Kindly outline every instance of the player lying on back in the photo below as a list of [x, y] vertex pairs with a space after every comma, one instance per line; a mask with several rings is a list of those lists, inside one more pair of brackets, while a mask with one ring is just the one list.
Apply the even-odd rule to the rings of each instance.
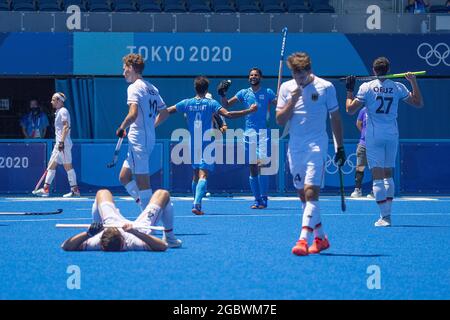
[[[92, 207], [92, 213], [93, 221], [89, 229], [85, 232], [80, 233], [68, 239], [62, 244], [62, 248], [67, 251], [165, 251], [168, 247], [171, 248], [181, 247], [182, 243], [175, 236], [173, 232], [173, 226], [174, 214], [169, 192], [165, 190], [157, 190], [144, 210], [135, 221], [131, 221], [122, 216], [118, 208], [115, 206], [112, 194], [109, 190], [104, 189], [97, 192], [95, 201]], [[165, 229], [162, 240], [150, 234], [152, 229], [142, 228], [138, 227], [155, 226], [161, 220]], [[121, 225], [123, 228], [104, 228], [104, 225]]]
[[[353, 114], [364, 105], [367, 109], [366, 146], [367, 161], [373, 177], [373, 193], [380, 210], [380, 219], [374, 223], [378, 227], [387, 227], [391, 225], [391, 211], [395, 190], [393, 175], [399, 140], [397, 121], [398, 104], [401, 100], [412, 106], [419, 108], [423, 107], [423, 99], [414, 74], [408, 73], [405, 76], [412, 86], [412, 93], [402, 83], [393, 81], [389, 79], [378, 79], [363, 83], [354, 99], [353, 94], [356, 79], [353, 75], [346, 78], [347, 97], [346, 106], [347, 113]], [[388, 74], [390, 67], [390, 61], [383, 56], [374, 60], [373, 65], [373, 71], [376, 76], [382, 76]]]
[[[226, 93], [230, 85], [229, 81], [223, 81], [219, 84], [218, 93], [222, 96], [221, 102], [224, 107], [230, 107], [239, 102], [248, 107], [256, 102], [258, 107], [258, 111], [247, 116], [245, 124], [245, 138], [244, 142], [247, 161], [250, 162], [250, 159], [255, 159], [257, 163], [250, 163], [249, 168], [250, 172], [249, 179], [249, 184], [255, 199], [254, 204], [250, 207], [253, 209], [263, 209], [267, 207], [268, 203], [268, 192], [269, 176], [261, 174], [260, 168], [264, 159], [268, 157], [268, 146], [270, 146], [270, 130], [267, 124], [267, 114], [268, 110], [271, 105], [276, 105], [276, 94], [269, 88], [261, 87], [262, 71], [258, 68], [252, 68], [249, 73], [248, 79], [251, 87], [239, 91], [230, 99], [226, 99]], [[251, 154], [252, 149], [256, 151], [256, 154]], [[252, 136], [258, 138], [252, 140]]]
[[[335, 140], [337, 151], [334, 159], [337, 165], [342, 166], [346, 160], [343, 144], [342, 124], [335, 89], [332, 83], [318, 77], [312, 73], [310, 57], [305, 53], [297, 52], [288, 57], [287, 64], [292, 73], [292, 80], [285, 82], [281, 85], [278, 101], [276, 117], [278, 125], [285, 125], [290, 120], [290, 135], [288, 149], [288, 157], [290, 169], [295, 187], [302, 203], [303, 218], [300, 236], [296, 244], [291, 250], [294, 255], [305, 256], [311, 253], [318, 253], [329, 248], [329, 241], [323, 230], [320, 214], [319, 199], [320, 189], [323, 181], [325, 164], [327, 158], [328, 140], [326, 125], [327, 115], [329, 114], [331, 126]], [[308, 248], [308, 237], [314, 232], [314, 243]]]
[[[257, 110], [257, 104], [250, 105], [250, 108], [244, 110], [231, 112], [222, 107], [216, 100], [204, 97], [208, 91], [209, 81], [205, 76], [199, 76], [194, 79], [194, 86], [196, 94], [195, 98], [185, 99], [172, 106], [167, 109], [168, 113], [160, 113], [157, 118], [155, 125], [158, 125], [167, 119], [168, 115], [176, 112], [180, 112], [186, 114], [190, 134], [191, 154], [191, 163], [194, 171], [192, 183], [192, 188], [195, 192], [192, 213], [199, 215], [204, 215], [201, 204], [203, 198], [206, 194], [207, 186], [207, 180], [209, 173], [214, 170], [214, 161], [206, 161], [204, 158], [204, 149], [211, 141], [203, 141], [204, 133], [212, 128], [213, 116], [216, 113], [227, 118], [236, 118], [244, 116]], [[201, 149], [196, 150], [194, 141], [197, 136], [201, 141]]]

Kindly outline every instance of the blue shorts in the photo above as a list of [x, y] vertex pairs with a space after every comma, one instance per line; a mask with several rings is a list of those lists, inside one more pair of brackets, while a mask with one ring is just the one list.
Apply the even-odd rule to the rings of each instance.
[[215, 167], [214, 164], [208, 164], [202, 159], [201, 163], [197, 164], [192, 164], [192, 168], [195, 170], [201, 169], [202, 170], [207, 170], [209, 172], [213, 172]]
[[244, 137], [244, 141], [243, 141], [245, 148], [245, 158], [246, 164], [256, 164], [257, 161], [260, 161], [268, 158], [271, 145], [271, 140], [270, 129], [268, 129], [267, 134], [259, 135], [254, 135], [250, 136], [246, 135]]

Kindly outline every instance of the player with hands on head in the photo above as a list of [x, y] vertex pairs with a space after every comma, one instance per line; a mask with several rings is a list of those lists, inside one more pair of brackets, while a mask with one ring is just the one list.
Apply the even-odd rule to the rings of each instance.
[[[123, 217], [119, 210], [115, 205], [112, 194], [109, 190], [104, 189], [98, 191], [92, 207], [92, 216], [93, 220], [90, 226], [86, 232], [82, 232], [66, 240], [62, 245], [63, 250], [68, 251], [164, 251], [168, 248], [178, 248], [182, 246], [182, 241], [176, 238], [173, 231], [174, 219], [173, 205], [170, 200], [170, 195], [168, 191], [160, 189], [155, 192], [147, 205], [135, 221], [131, 221]], [[163, 237], [160, 239], [152, 235], [152, 230], [148, 227], [156, 225], [161, 220], [164, 227]], [[109, 225], [120, 225], [122, 228], [112, 227], [104, 228]]]
[[[354, 114], [364, 105], [367, 109], [366, 150], [367, 162], [372, 173], [373, 183], [373, 193], [380, 210], [380, 217], [375, 223], [375, 227], [391, 227], [391, 219], [392, 203], [395, 193], [395, 186], [393, 176], [393, 171], [397, 154], [399, 135], [397, 123], [398, 102], [403, 101], [412, 106], [418, 108], [423, 107], [423, 99], [415, 75], [409, 72], [405, 76], [413, 88], [411, 93], [404, 84], [387, 79], [377, 79], [364, 83], [360, 86], [356, 97], [352, 96], [355, 86], [355, 76], [346, 77], [346, 87], [347, 91], [346, 108], [348, 114]], [[373, 61], [373, 73], [377, 76], [384, 76], [390, 71], [390, 61], [385, 57], [379, 57]]]
[[[343, 136], [342, 123], [334, 86], [329, 82], [313, 74], [311, 59], [307, 53], [297, 52], [288, 57], [287, 64], [292, 73], [292, 80], [283, 83], [280, 88], [277, 106], [276, 119], [278, 124], [284, 126], [289, 120], [291, 124], [288, 151], [288, 156], [290, 171], [293, 177], [293, 182], [302, 204], [302, 212], [303, 216], [301, 232], [298, 240], [292, 249], [292, 253], [299, 256], [305, 256], [312, 253], [318, 253], [329, 248], [329, 241], [323, 229], [320, 213], [319, 199], [320, 189], [323, 182], [325, 164], [328, 154], [328, 137], [326, 129], [326, 120], [328, 114], [335, 142], [336, 152], [334, 160], [338, 166], [342, 166], [346, 159], [343, 143]], [[309, 237], [314, 232], [314, 242], [308, 247]]]

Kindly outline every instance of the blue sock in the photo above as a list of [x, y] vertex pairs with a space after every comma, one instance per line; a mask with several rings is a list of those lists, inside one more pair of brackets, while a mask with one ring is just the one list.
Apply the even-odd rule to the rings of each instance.
[[261, 195], [263, 197], [267, 197], [268, 193], [269, 177], [270, 176], [264, 175], [260, 175], [258, 176], [259, 180], [259, 183]]
[[197, 181], [196, 183], [193, 179], [192, 181], [192, 189], [194, 199], [196, 195]]
[[198, 182], [196, 189], [196, 194], [194, 200], [194, 204], [201, 204], [202, 198], [205, 196], [207, 188], [207, 180], [205, 179], [199, 179]]
[[261, 193], [260, 188], [259, 181], [258, 177], [254, 177], [250, 176], [249, 178], [249, 182], [251, 189], [252, 192], [256, 200], [260, 200], [261, 198]]

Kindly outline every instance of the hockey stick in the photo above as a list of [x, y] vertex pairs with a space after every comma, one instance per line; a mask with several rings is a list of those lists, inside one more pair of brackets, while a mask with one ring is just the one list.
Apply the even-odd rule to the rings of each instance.
[[[90, 224], [56, 224], [55, 227], [58, 228], [86, 228], [86, 229], [90, 227]], [[147, 226], [133, 225], [133, 228], [144, 229], [158, 230], [161, 231], [165, 230], [165, 228], [161, 226]], [[109, 225], [104, 225], [104, 228], [122, 228], [124, 224], [107, 224]]]
[[341, 208], [342, 212], [345, 212], [346, 210], [345, 196], [344, 192], [344, 188], [343, 175], [342, 168], [343, 167], [339, 166], [339, 172], [340, 188], [341, 204]]
[[111, 168], [115, 166], [117, 164], [118, 156], [120, 152], [121, 144], [122, 146], [123, 137], [119, 138], [114, 151], [113, 158], [112, 162], [108, 164], [107, 163], [107, 168]]
[[12, 216], [21, 215], [27, 215], [25, 216], [34, 215], [52, 215], [61, 214], [63, 211], [63, 209], [57, 209], [56, 211], [40, 212], [0, 212], [0, 215], [5, 215], [9, 216], [14, 215]]
[[[407, 73], [400, 73], [396, 74], [392, 74], [381, 76], [370, 76], [356, 77], [355, 76], [356, 80], [363, 81], [368, 81], [378, 79], [390, 79], [401, 78], [405, 77]], [[426, 74], [426, 71], [419, 71], [415, 72], [411, 72], [411, 74], [413, 74], [417, 76], [422, 76]], [[338, 79], [341, 81], [345, 81], [347, 79], [345, 78], [346, 77]]]
[[[276, 95], [278, 98], [281, 82], [283, 68], [284, 56], [286, 42], [287, 34], [288, 31], [287, 27], [284, 27], [281, 32], [282, 32], [282, 41], [280, 55], [279, 67], [278, 74], [277, 87], [277, 91]], [[267, 108], [268, 108], [266, 117], [267, 125], [268, 126], [269, 126], [270, 112], [270, 103], [269, 103]]]
[[37, 191], [44, 180], [47, 174], [49, 169], [53, 163], [56, 159], [60, 151], [57, 152], [53, 154], [52, 155], [49, 161], [48, 165], [45, 170], [43, 174], [37, 183], [33, 191], [33, 193]]

